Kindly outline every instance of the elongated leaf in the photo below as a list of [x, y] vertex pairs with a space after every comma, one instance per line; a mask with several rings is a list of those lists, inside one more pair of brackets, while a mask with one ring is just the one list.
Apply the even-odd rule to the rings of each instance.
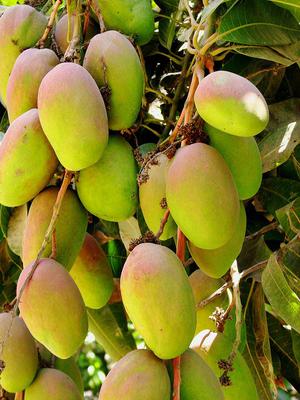
[[298, 367], [298, 374], [300, 378], [300, 334], [293, 330], [292, 330], [291, 334], [292, 338], [292, 343], [293, 351]]
[[285, 206], [281, 208], [276, 211], [276, 217], [278, 220], [285, 233], [290, 240], [294, 238], [295, 235], [299, 233], [300, 229], [300, 196], [297, 199]]
[[10, 209], [0, 204], [0, 243], [2, 239], [3, 238], [7, 236], [7, 234], [8, 224], [11, 212]]
[[[262, 59], [271, 61], [287, 66], [287, 67], [299, 61], [300, 57], [299, 56], [300, 43], [299, 41], [291, 45], [274, 47], [258, 46], [248, 46], [236, 48], [234, 51], [238, 53], [243, 54], [250, 57]], [[290, 46], [294, 46], [296, 51], [292, 52], [290, 50]]]
[[212, 15], [220, 5], [228, 1], [229, 0], [212, 0], [203, 10], [201, 15], [201, 19], [200, 24], [202, 24], [206, 21], [208, 17]]
[[300, 19], [300, 5], [299, 0], [271, 0], [272, 2], [278, 6], [286, 9], [290, 11], [298, 21], [299, 23]]
[[173, 42], [175, 38], [177, 23], [181, 18], [183, 11], [179, 9], [179, 10], [174, 11], [173, 13], [169, 15], [169, 19], [165, 18], [161, 19], [159, 23], [159, 39], [161, 44], [169, 50], [171, 49]]

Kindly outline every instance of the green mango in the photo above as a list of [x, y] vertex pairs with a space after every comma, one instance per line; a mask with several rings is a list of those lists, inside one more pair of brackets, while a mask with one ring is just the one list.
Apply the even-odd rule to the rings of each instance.
[[269, 112], [267, 104], [262, 94], [252, 83], [245, 78], [231, 72], [225, 71], [217, 71], [208, 75], [200, 81], [194, 97], [195, 104], [198, 112], [203, 120], [212, 126], [224, 132], [238, 136], [247, 137], [256, 135], [266, 128], [269, 120]]
[[[56, 248], [56, 260], [64, 266], [68, 270], [70, 270], [83, 244], [86, 232], [88, 221], [88, 217], [76, 194], [71, 190], [67, 190], [63, 200], [55, 228]], [[40, 193], [33, 201], [30, 207], [23, 236], [22, 253], [22, 259], [24, 266], [35, 260], [41, 247], [52, 216], [54, 206], [58, 193], [59, 189], [55, 187], [49, 187]], [[52, 251], [52, 242], [46, 248], [43, 257], [49, 257]]]
[[105, 220], [118, 222], [129, 218], [134, 214], [137, 206], [137, 168], [132, 149], [128, 142], [119, 135], [110, 135], [108, 144], [102, 158], [94, 165], [80, 172], [76, 185], [79, 197], [82, 203], [88, 211], [96, 216]]
[[[52, 259], [42, 259], [29, 282], [28, 282], [22, 295], [19, 307], [22, 317], [33, 337], [46, 347], [51, 353], [60, 358], [65, 359], [70, 357], [76, 352], [83, 342], [86, 336], [88, 327], [87, 314], [80, 292], [75, 283], [63, 266]], [[18, 297], [26, 279], [31, 272], [33, 264], [31, 264], [22, 271], [17, 284], [17, 295]]]
[[[156, 158], [157, 164], [152, 164], [147, 172], [148, 176], [148, 180], [140, 184], [139, 191], [140, 205], [146, 222], [149, 229], [155, 233], [157, 233], [160, 227], [161, 221], [167, 209], [162, 207], [162, 202], [166, 197], [166, 179], [167, 171], [171, 161], [163, 154], [161, 154]], [[161, 240], [166, 240], [176, 235], [177, 227], [171, 215], [169, 217], [164, 229], [163, 233], [160, 237]]]
[[223, 246], [233, 235], [239, 216], [239, 203], [238, 194], [230, 171], [222, 156], [212, 147], [203, 143], [194, 143], [178, 150], [168, 170], [166, 181], [166, 196], [169, 209], [173, 218], [188, 240], [198, 247], [205, 249], [214, 249]]
[[216, 279], [222, 277], [228, 270], [241, 251], [245, 237], [246, 227], [246, 215], [243, 203], [240, 203], [240, 212], [239, 219], [234, 232], [229, 241], [219, 248], [213, 249], [202, 249], [196, 246], [191, 242], [188, 243], [189, 250], [192, 257], [200, 269], [208, 276]]
[[143, 337], [147, 345], [159, 358], [168, 359], [177, 357], [187, 349], [193, 337], [196, 326], [196, 311], [193, 293], [183, 266], [176, 254], [166, 247], [150, 243], [144, 243], [135, 247], [126, 260], [121, 276], [120, 284], [123, 303], [126, 310], [136, 329]]
[[40, 39], [47, 25], [47, 19], [44, 15], [28, 5], [18, 5], [7, 8], [1, 17], [0, 22], [0, 57], [1, 61], [0, 66], [0, 100], [4, 106], [6, 103], [6, 93], [8, 80], [14, 64], [17, 58], [24, 49], [34, 46], [36, 42]]
[[39, 88], [38, 97], [38, 106], [41, 125], [59, 160], [66, 169], [73, 171], [77, 171], [90, 166], [98, 161], [102, 156], [107, 144], [108, 138], [108, 126], [106, 109], [100, 92], [94, 80], [88, 72], [80, 65], [73, 63], [62, 63], [53, 68], [43, 79]]
[[3, 389], [9, 392], [15, 393], [23, 390], [30, 385], [34, 378], [38, 367], [38, 355], [34, 340], [21, 317], [14, 316], [10, 313], [0, 313], [0, 359], [4, 364], [4, 368], [1, 372], [0, 377], [0, 384]]
[[116, 31], [107, 31], [93, 37], [86, 52], [83, 65], [95, 80], [99, 87], [108, 86], [110, 90], [108, 102], [108, 115], [109, 129], [117, 131], [129, 128], [134, 124], [137, 118], [142, 104], [142, 100], [144, 89], [144, 76], [142, 67], [137, 53], [134, 47], [128, 39], [123, 35]]
[[169, 400], [171, 395], [171, 387], [167, 369], [163, 362], [156, 357], [151, 351], [142, 349], [136, 350], [129, 353], [118, 362], [110, 371], [101, 388], [98, 400]]
[[84, 385], [80, 370], [76, 362], [74, 357], [71, 357], [67, 359], [61, 359], [56, 357], [55, 360], [54, 364], [54, 368], [64, 373], [70, 377], [76, 385], [81, 395], [83, 396], [84, 392]]
[[58, 160], [43, 131], [40, 124], [38, 112], [36, 109], [32, 109], [19, 117], [11, 124], [5, 135], [0, 147], [0, 203], [6, 206], [13, 207], [22, 205], [33, 198], [48, 184], [58, 165]]
[[15, 63], [8, 81], [7, 90], [7, 109], [10, 123], [27, 111], [37, 107], [37, 99], [39, 86], [44, 76], [54, 67], [59, 63], [59, 59], [53, 51], [49, 49], [37, 49], [34, 48], [26, 50], [20, 54]]

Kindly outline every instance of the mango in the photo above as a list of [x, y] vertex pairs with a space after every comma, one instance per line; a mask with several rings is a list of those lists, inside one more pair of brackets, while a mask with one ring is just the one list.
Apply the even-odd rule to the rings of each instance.
[[106, 28], [116, 30], [134, 38], [137, 44], [144, 45], [150, 41], [154, 33], [154, 14], [152, 10], [151, 3], [147, 0], [97, 0], [97, 4], [103, 17]]
[[245, 237], [246, 227], [246, 215], [243, 203], [240, 203], [240, 212], [239, 219], [232, 236], [227, 243], [220, 247], [215, 249], [202, 249], [196, 246], [191, 242], [188, 243], [189, 250], [192, 257], [200, 269], [208, 276], [216, 279], [222, 277], [228, 270], [241, 251]]
[[[166, 198], [166, 176], [170, 161], [164, 154], [160, 154], [156, 159], [158, 164], [151, 165], [148, 171], [148, 175], [149, 177], [147, 181], [140, 184], [139, 191], [140, 205], [146, 222], [149, 229], [155, 233], [157, 233], [160, 227], [161, 221], [165, 213], [167, 208], [163, 208], [163, 203]], [[161, 240], [166, 240], [172, 237], [176, 234], [177, 227], [173, 219], [170, 215], [164, 229], [163, 233], [160, 237]]]
[[206, 124], [204, 128], [210, 139], [210, 145], [214, 147], [224, 158], [233, 176], [238, 192], [240, 199], [243, 200], [250, 198], [256, 194], [261, 184], [262, 178], [262, 162], [258, 146], [254, 137], [239, 137], [227, 134], [207, 124]]
[[10, 123], [13, 121], [19, 116], [31, 109], [37, 107], [37, 99], [39, 86], [44, 76], [55, 66], [59, 63], [59, 59], [53, 51], [49, 49], [36, 49], [32, 48], [26, 50], [20, 54], [15, 63], [8, 81], [7, 90], [7, 109]]
[[230, 134], [238, 136], [247, 137], [256, 135], [266, 128], [269, 120], [269, 112], [267, 104], [261, 92], [249, 81], [245, 78], [231, 72], [225, 71], [217, 71], [208, 75], [201, 80], [195, 93], [194, 99], [197, 110], [202, 119], [213, 127]]
[[25, 394], [25, 400], [58, 400], [62, 399], [67, 400], [83, 400], [83, 397], [80, 393], [77, 387], [70, 377], [64, 373], [55, 369], [47, 368], [41, 369], [33, 383], [26, 389]]
[[132, 149], [128, 142], [119, 135], [110, 135], [107, 147], [101, 159], [94, 165], [81, 171], [76, 185], [79, 197], [83, 205], [88, 211], [96, 216], [105, 220], [118, 222], [129, 218], [134, 214], [137, 206], [137, 199], [138, 193], [136, 176], [137, 172], [136, 164]]
[[19, 117], [11, 124], [5, 135], [0, 147], [0, 203], [6, 206], [13, 207], [22, 205], [36, 196], [48, 183], [55, 171], [58, 165], [58, 160], [41, 127], [37, 109], [32, 109]]
[[212, 147], [203, 143], [194, 143], [178, 150], [168, 170], [166, 181], [166, 196], [169, 209], [173, 218], [186, 237], [196, 246], [205, 249], [214, 249], [222, 246], [232, 237], [239, 217], [239, 202], [237, 190], [230, 171], [222, 156]]
[[196, 311], [193, 293], [183, 266], [176, 254], [166, 247], [150, 243], [144, 243], [135, 247], [126, 260], [121, 276], [120, 284], [123, 303], [128, 314], [138, 332], [142, 335], [147, 345], [159, 358], [166, 359], [174, 358], [183, 353], [188, 347], [193, 337], [196, 326]]
[[137, 52], [129, 40], [123, 35], [116, 31], [107, 31], [93, 37], [88, 47], [84, 60], [83, 65], [89, 72], [95, 80], [98, 86], [101, 87], [108, 85], [110, 92], [108, 103], [108, 114], [109, 128], [115, 131], [129, 128], [134, 124], [140, 111], [144, 89], [144, 79], [143, 70]]
[[136, 350], [129, 353], [116, 364], [109, 373], [101, 388], [99, 396], [99, 400], [160, 400], [169, 400], [171, 395], [171, 387], [167, 369], [163, 362], [156, 357], [151, 351], [142, 349]]
[[0, 359], [4, 364], [4, 368], [0, 375], [0, 384], [3, 389], [9, 392], [15, 393], [23, 390], [30, 385], [34, 378], [38, 367], [38, 355], [34, 340], [21, 317], [15, 317], [10, 313], [0, 313]]
[[[86, 311], [82, 297], [75, 283], [63, 266], [54, 260], [45, 258], [41, 260], [30, 281], [28, 282], [22, 295], [19, 307], [22, 317], [33, 337], [40, 342], [52, 353], [56, 356], [63, 359], [71, 357], [78, 349], [86, 337], [88, 325]], [[17, 295], [18, 297], [26, 279], [32, 269], [33, 264], [31, 264], [22, 271], [17, 284]]]
[[1, 61], [0, 66], [0, 100], [5, 107], [6, 103], [6, 93], [8, 80], [14, 64], [17, 58], [24, 49], [34, 46], [41, 36], [47, 25], [47, 18], [41, 13], [37, 11], [32, 7], [28, 5], [15, 5], [17, 6], [8, 7], [0, 18], [0, 57]]
[[77, 171], [90, 166], [98, 161], [102, 155], [107, 144], [108, 138], [108, 126], [106, 110], [101, 94], [95, 82], [91, 76], [82, 66], [72, 63], [64, 63], [56, 66], [44, 77], [39, 88], [38, 97], [38, 107], [42, 127], [58, 158], [62, 165], [67, 169], [73, 171]]
[[[56, 248], [56, 260], [64, 266], [67, 270], [71, 269], [73, 264], [81, 249], [85, 237], [88, 221], [88, 217], [76, 194], [72, 190], [68, 189], [63, 200], [55, 228]], [[57, 197], [59, 189], [55, 187], [49, 187], [40, 193], [33, 201], [29, 210], [23, 237], [22, 252], [22, 261], [25, 266], [35, 260], [40, 249], [53, 213], [53, 207]], [[46, 248], [43, 257], [49, 257], [52, 251], [52, 242]]]
[[108, 301], [111, 296], [114, 287], [113, 280], [113, 276], [104, 251], [93, 236], [87, 233], [82, 247], [71, 269], [70, 274], [81, 292], [84, 302], [87, 307], [97, 309], [103, 307]]

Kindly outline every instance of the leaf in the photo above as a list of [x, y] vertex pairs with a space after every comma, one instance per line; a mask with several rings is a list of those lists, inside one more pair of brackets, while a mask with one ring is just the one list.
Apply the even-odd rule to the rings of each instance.
[[10, 216], [10, 209], [0, 204], [0, 243], [2, 239], [3, 238], [7, 236], [7, 234], [8, 224]]
[[119, 222], [119, 229], [121, 238], [127, 251], [128, 251], [130, 243], [134, 240], [140, 237], [141, 237], [141, 233], [137, 219], [133, 217], [131, 217], [125, 221]]
[[169, 50], [171, 50], [172, 45], [175, 38], [176, 33], [177, 23], [181, 19], [183, 11], [183, 10], [179, 9], [171, 14], [170, 13], [170, 18], [162, 18], [159, 23], [159, 40], [161, 44]]
[[297, 20], [299, 23], [300, 19], [300, 5], [299, 0], [271, 0], [272, 2], [278, 6], [286, 9], [290, 11], [294, 16]]
[[203, 10], [201, 16], [200, 24], [203, 24], [207, 19], [209, 17], [213, 14], [220, 5], [228, 1], [229, 0], [212, 0]]
[[[269, 258], [271, 253], [272, 253], [266, 244], [262, 236], [252, 239], [245, 239], [241, 252], [238, 259], [239, 272], [250, 267]], [[256, 275], [260, 276], [260, 272]]]
[[293, 352], [298, 366], [298, 370], [299, 376], [300, 378], [300, 334], [293, 330], [291, 332], [292, 342]]
[[12, 214], [9, 220], [7, 234], [7, 241], [10, 248], [17, 255], [21, 256], [22, 252], [22, 245], [23, 235], [25, 228], [27, 216], [27, 206], [26, 204], [19, 207], [13, 208]]
[[[299, 55], [300, 49], [300, 41], [299, 41], [291, 45], [274, 47], [258, 46], [250, 46], [240, 47], [233, 50], [236, 52], [245, 55], [249, 57], [255, 58], [272, 61], [274, 62], [288, 67], [289, 66], [299, 61], [300, 57]], [[295, 51], [291, 52], [289, 48], [294, 45]]]
[[294, 238], [294, 237], [300, 230], [300, 196], [297, 199], [276, 211], [276, 217], [285, 233], [290, 240]]
[[122, 241], [118, 240], [111, 240], [109, 241], [103, 245], [103, 247], [107, 255], [107, 258], [113, 272], [114, 277], [119, 278], [121, 274], [123, 266], [127, 257], [127, 253]]

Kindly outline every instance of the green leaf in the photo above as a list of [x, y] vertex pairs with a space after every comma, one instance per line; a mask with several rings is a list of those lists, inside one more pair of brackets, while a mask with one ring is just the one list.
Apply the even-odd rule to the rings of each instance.
[[11, 210], [7, 207], [4, 206], [0, 204], [0, 243], [3, 237], [4, 238], [7, 236], [7, 232], [8, 226]]
[[207, 19], [209, 17], [213, 14], [220, 5], [228, 1], [229, 0], [213, 0], [205, 7], [204, 7], [203, 11], [202, 11], [200, 24], [203, 24]]
[[297, 199], [276, 211], [276, 217], [285, 233], [290, 240], [294, 238], [294, 237], [300, 230], [300, 196]]
[[[269, 258], [271, 253], [272, 253], [266, 244], [262, 236], [252, 239], [245, 239], [241, 252], [238, 259], [239, 272], [250, 267]], [[260, 276], [260, 271], [257, 275]]]
[[278, 6], [288, 10], [292, 13], [299, 23], [300, 19], [300, 5], [299, 0], [271, 0], [272, 2]]
[[159, 23], [159, 40], [161, 44], [169, 50], [171, 50], [172, 45], [175, 38], [176, 33], [177, 23], [181, 18], [183, 11], [180, 9], [170, 14], [170, 18], [162, 18]]
[[119, 278], [121, 274], [123, 266], [125, 262], [127, 257], [127, 253], [122, 241], [118, 240], [111, 240], [109, 241], [103, 245], [103, 247], [107, 255], [108, 260], [110, 265], [113, 272], [114, 277]]
[[299, 375], [300, 377], [300, 334], [293, 330], [291, 331], [292, 343], [293, 351], [298, 367]]
[[[272, 61], [276, 63], [281, 64], [285, 66], [289, 66], [299, 61], [300, 57], [300, 41], [286, 46], [271, 47], [261, 46], [246, 46], [235, 48], [234, 51], [241, 54], [254, 58], [262, 59]], [[293, 52], [289, 49], [293, 46], [294, 50]]]
[[27, 206], [26, 204], [19, 207], [14, 208], [10, 217], [8, 225], [7, 236], [7, 241], [10, 248], [17, 255], [21, 256], [22, 252], [22, 246], [23, 236], [25, 228], [27, 216]]

